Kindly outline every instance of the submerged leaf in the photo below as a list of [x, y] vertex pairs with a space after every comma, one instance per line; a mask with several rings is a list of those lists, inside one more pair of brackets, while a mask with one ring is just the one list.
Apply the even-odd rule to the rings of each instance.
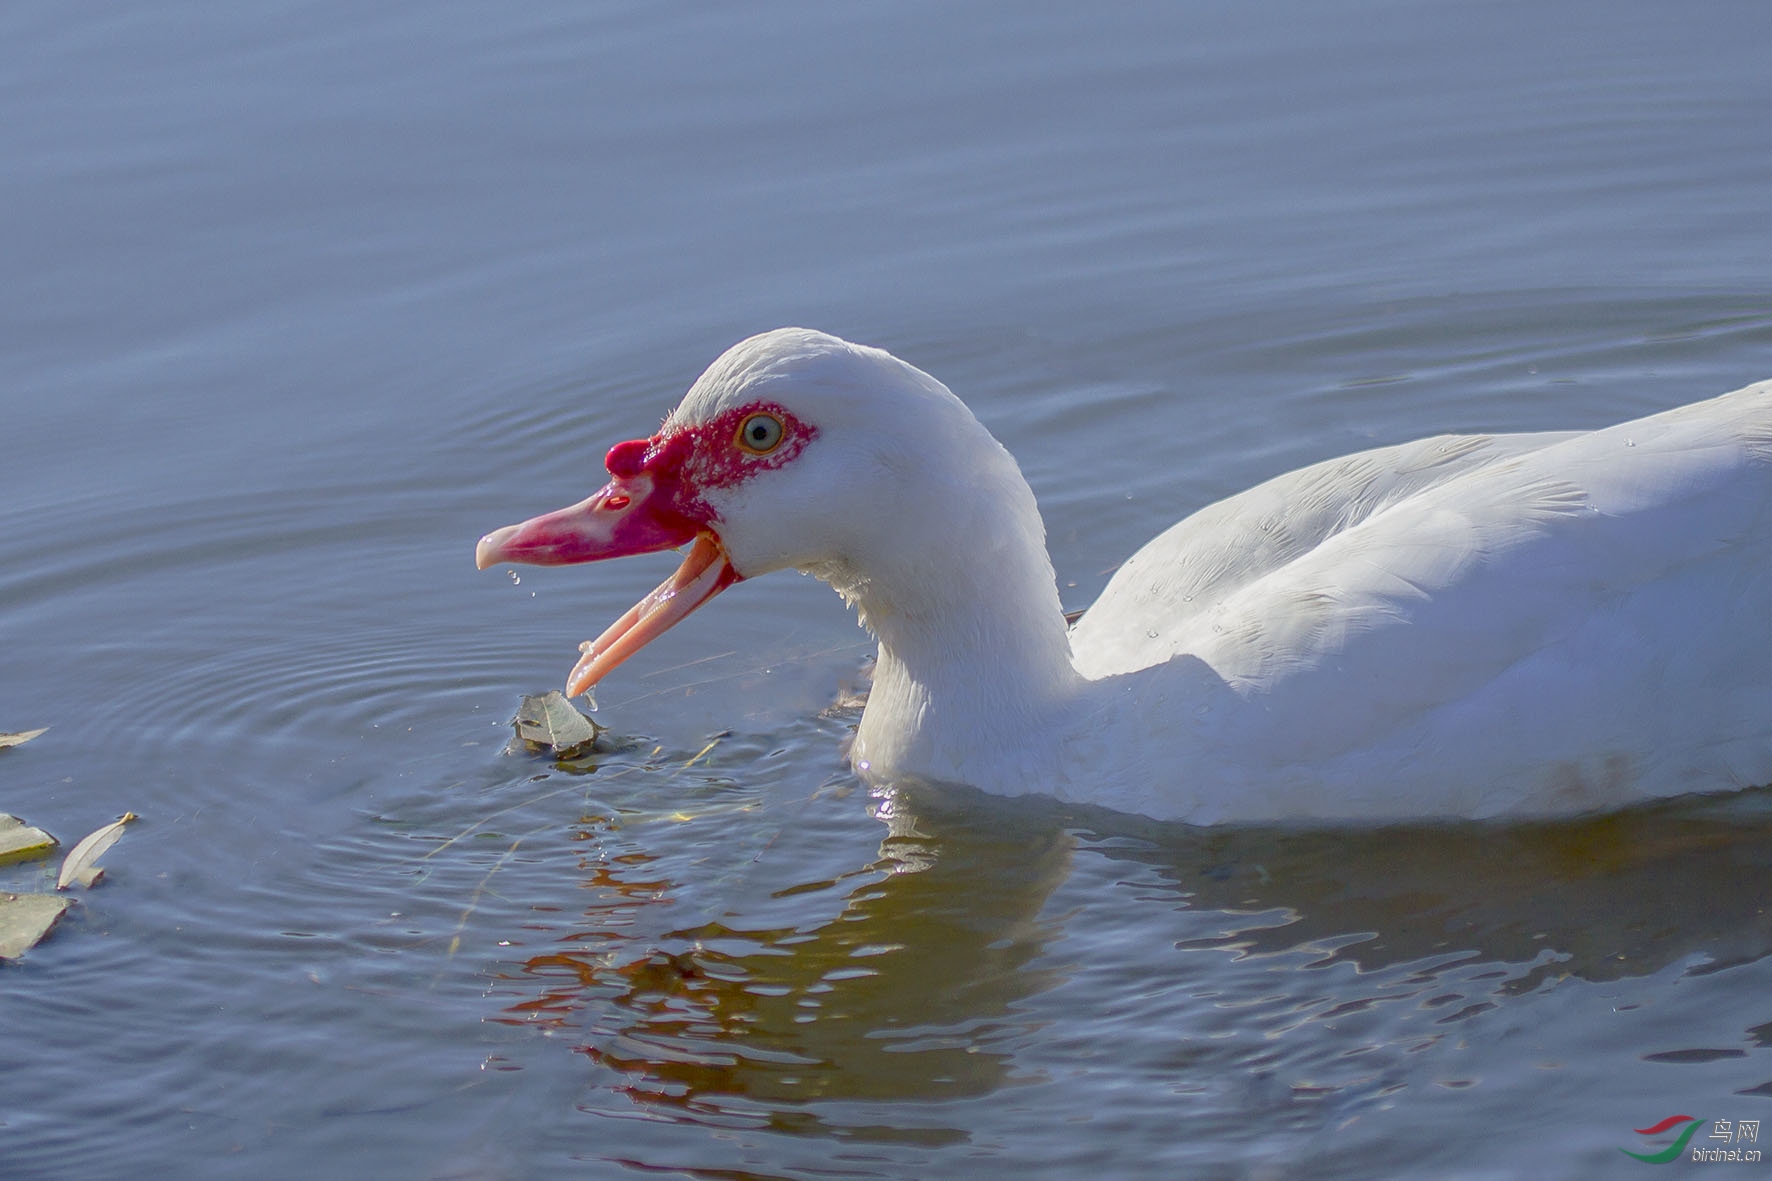
[[81, 885], [89, 887], [98, 881], [103, 872], [95, 863], [119, 838], [126, 824], [139, 818], [132, 812], [126, 812], [122, 817], [88, 835], [75, 845], [64, 861], [57, 882], [57, 890], [65, 889], [72, 882], [78, 881]]
[[72, 904], [73, 899], [46, 894], [16, 894], [0, 891], [0, 959], [17, 958], [43, 938]]
[[58, 843], [54, 837], [43, 830], [31, 826], [15, 816], [0, 813], [0, 861], [44, 855]]
[[37, 737], [46, 732], [47, 727], [34, 730], [19, 732], [0, 733], [0, 749], [21, 745]]
[[581, 712], [560, 692], [556, 690], [541, 696], [525, 696], [513, 720], [517, 739], [534, 751], [550, 751], [559, 759], [573, 759], [589, 753], [594, 749], [603, 730]]

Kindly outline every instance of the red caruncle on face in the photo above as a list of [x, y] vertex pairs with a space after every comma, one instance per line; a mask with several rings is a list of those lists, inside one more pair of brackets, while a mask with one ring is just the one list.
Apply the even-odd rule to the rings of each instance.
[[648, 439], [624, 441], [609, 450], [604, 461], [612, 477], [628, 481], [643, 473], [652, 477], [656, 493], [666, 496], [676, 513], [708, 525], [719, 518], [704, 498], [705, 491], [735, 486], [761, 472], [778, 469], [796, 458], [817, 435], [816, 429], [774, 403], [759, 401], [721, 413], [712, 420], [661, 433]]

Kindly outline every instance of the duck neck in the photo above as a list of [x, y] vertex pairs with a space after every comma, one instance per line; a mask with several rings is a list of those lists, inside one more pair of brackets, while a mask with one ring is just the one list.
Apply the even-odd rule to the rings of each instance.
[[880, 643], [874, 682], [853, 751], [856, 768], [872, 779], [907, 776], [978, 784], [986, 768], [996, 773], [1036, 758], [1056, 712], [1074, 696], [1082, 680], [1072, 664], [1067, 630], [1033, 495], [1017, 476], [1018, 488], [1000, 489], [960, 520], [947, 514], [944, 528], [915, 530], [919, 544], [866, 572], [825, 572], [828, 581], [857, 606], [860, 620]]

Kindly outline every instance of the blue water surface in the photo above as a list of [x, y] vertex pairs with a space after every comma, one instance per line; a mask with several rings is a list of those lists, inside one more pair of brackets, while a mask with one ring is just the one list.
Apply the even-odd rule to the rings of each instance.
[[[1041, 502], [1066, 603], [1085, 606], [1132, 548], [1187, 511], [1306, 461], [1435, 432], [1593, 427], [1772, 377], [1772, 8], [1736, 2], [949, 5], [238, 2], [77, 5], [11, 0], [0, 23], [0, 730], [51, 729], [0, 758], [0, 806], [71, 840], [128, 809], [140, 814], [68, 921], [0, 975], [0, 1174], [10, 1177], [1108, 1176], [1611, 1177], [1674, 1138], [1634, 1133], [1666, 1117], [1758, 1120], [1772, 1094], [1772, 810], [1761, 792], [1564, 825], [1334, 833], [1190, 830], [1033, 802], [869, 795], [840, 759], [866, 642], [824, 586], [785, 575], [741, 585], [646, 650], [599, 691], [619, 750], [573, 766], [505, 748], [519, 698], [559, 685], [575, 649], [665, 575], [669, 555], [591, 569], [473, 571], [479, 534], [590, 493], [610, 443], [649, 432], [706, 363], [749, 333], [797, 322], [889, 348], [948, 382], [1019, 458]], [[0, 889], [41, 888], [45, 868], [0, 866]]]

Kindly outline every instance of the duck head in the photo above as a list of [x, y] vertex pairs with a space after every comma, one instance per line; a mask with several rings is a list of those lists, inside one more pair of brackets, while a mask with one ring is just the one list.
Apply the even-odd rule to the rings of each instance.
[[476, 563], [580, 564], [688, 546], [684, 561], [674, 573], [588, 645], [568, 679], [568, 693], [583, 693], [649, 642], [735, 582], [780, 569], [796, 568], [823, 578], [859, 608], [871, 631], [890, 617], [919, 611], [919, 603], [952, 579], [939, 568], [939, 555], [956, 547], [989, 551], [1000, 545], [1004, 520], [976, 510], [982, 488], [1012, 498], [1044, 561], [1043, 536], [1031, 496], [1012, 459], [943, 384], [890, 354], [806, 329], [788, 328], [757, 335], [730, 348], [698, 379], [655, 436], [618, 443], [604, 457], [610, 480], [588, 500], [485, 535], [476, 546]]

